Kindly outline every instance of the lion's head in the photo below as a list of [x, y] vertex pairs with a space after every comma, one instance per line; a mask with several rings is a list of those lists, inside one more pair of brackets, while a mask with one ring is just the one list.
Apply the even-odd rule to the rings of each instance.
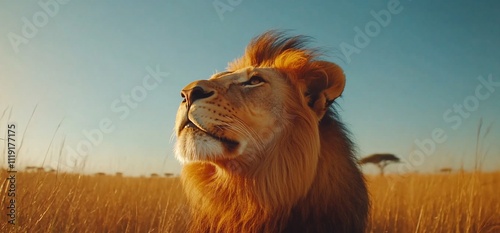
[[[193, 209], [192, 231], [235, 232], [286, 231], [302, 225], [303, 229], [321, 230], [344, 229], [350, 230], [363, 228], [367, 209], [366, 191], [363, 180], [353, 160], [351, 144], [342, 126], [336, 119], [330, 107], [334, 100], [341, 95], [345, 84], [345, 79], [342, 69], [333, 63], [319, 60], [316, 50], [304, 49], [305, 38], [301, 36], [289, 37], [272, 30], [252, 40], [243, 57], [230, 63], [227, 71], [215, 74], [207, 80], [196, 81], [186, 86], [181, 93], [183, 100], [178, 110], [175, 129], [178, 137], [176, 145], [176, 156], [184, 165], [182, 179]], [[320, 224], [311, 229], [308, 224]], [[346, 211], [360, 213], [353, 216]], [[358, 200], [349, 202], [350, 196]], [[340, 210], [346, 203], [352, 203]]]

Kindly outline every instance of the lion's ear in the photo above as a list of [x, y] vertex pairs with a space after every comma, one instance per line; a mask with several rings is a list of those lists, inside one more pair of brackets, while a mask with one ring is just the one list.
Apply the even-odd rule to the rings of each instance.
[[333, 63], [325, 61], [314, 61], [310, 63], [310, 68], [303, 77], [307, 89], [305, 94], [308, 104], [317, 115], [320, 120], [336, 98], [340, 96], [344, 89], [345, 83], [345, 77], [342, 69], [337, 65]]

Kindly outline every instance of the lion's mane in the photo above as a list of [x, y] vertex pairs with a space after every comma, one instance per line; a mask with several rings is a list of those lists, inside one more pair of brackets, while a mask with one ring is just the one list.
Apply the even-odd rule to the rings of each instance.
[[[345, 128], [338, 118], [335, 110], [327, 96], [312, 94], [315, 90], [304, 90], [294, 85], [298, 80], [334, 73], [343, 77], [343, 72], [337, 65], [323, 66], [327, 62], [318, 60], [318, 50], [304, 48], [308, 38], [302, 36], [288, 37], [278, 32], [270, 31], [252, 40], [242, 57], [229, 64], [228, 70], [232, 71], [251, 66], [275, 68], [289, 80], [291, 88], [295, 88], [285, 102], [293, 117], [284, 120], [289, 121], [289, 125], [275, 142], [262, 164], [252, 176], [240, 176], [236, 174], [220, 172], [214, 173], [213, 167], [203, 163], [185, 164], [182, 174], [183, 184], [192, 208], [192, 218], [189, 224], [191, 232], [364, 232], [369, 202], [364, 180], [355, 160], [352, 143]], [[327, 106], [314, 106], [319, 98], [326, 98]], [[321, 118], [315, 120], [314, 113], [305, 108], [319, 109]], [[310, 89], [319, 88], [327, 83], [310, 84]], [[311, 78], [308, 82], [317, 82]]]

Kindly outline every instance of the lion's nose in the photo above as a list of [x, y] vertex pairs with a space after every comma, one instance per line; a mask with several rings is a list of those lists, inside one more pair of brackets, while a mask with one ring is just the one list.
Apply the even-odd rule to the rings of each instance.
[[214, 93], [214, 91], [209, 91], [205, 90], [202, 86], [197, 85], [192, 88], [182, 90], [181, 92], [181, 96], [188, 105], [190, 105], [195, 101], [201, 99], [207, 98], [213, 95]]

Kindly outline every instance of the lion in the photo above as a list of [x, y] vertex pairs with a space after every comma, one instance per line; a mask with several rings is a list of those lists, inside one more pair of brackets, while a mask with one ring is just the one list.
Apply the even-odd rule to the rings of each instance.
[[177, 112], [175, 130], [177, 137], [175, 148], [176, 157], [183, 165], [181, 180], [191, 208], [189, 224], [189, 232], [363, 232], [366, 224], [369, 202], [365, 181], [355, 159], [353, 145], [344, 126], [340, 121], [332, 104], [342, 94], [345, 84], [345, 77], [342, 69], [337, 64], [319, 59], [319, 49], [306, 48], [309, 38], [304, 36], [289, 36], [284, 32], [268, 31], [253, 39], [247, 47], [243, 56], [229, 63], [227, 70], [213, 75], [209, 79], [192, 82], [181, 90], [182, 101]]

